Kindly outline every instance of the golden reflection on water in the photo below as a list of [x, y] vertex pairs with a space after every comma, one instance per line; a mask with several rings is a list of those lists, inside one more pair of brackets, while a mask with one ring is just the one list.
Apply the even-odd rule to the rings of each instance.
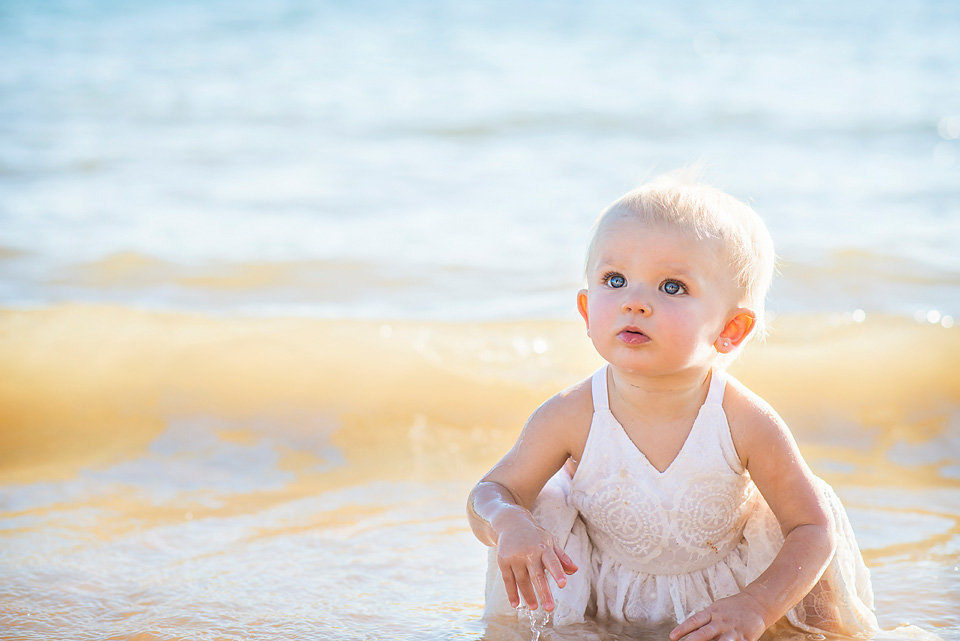
[[[469, 487], [509, 446], [529, 412], [551, 394], [585, 376], [600, 364], [576, 322], [528, 321], [477, 324], [230, 318], [158, 313], [101, 305], [0, 312], [0, 577], [0, 624], [26, 639], [74, 629], [78, 638], [412, 638], [420, 639], [479, 638], [485, 552], [467, 530], [462, 504]], [[824, 317], [778, 318], [768, 343], [750, 348], [733, 372], [774, 404], [790, 422], [812, 467], [835, 485], [844, 498], [874, 577], [881, 620], [888, 627], [906, 619], [958, 640], [960, 529], [959, 331], [897, 319], [840, 323]]]

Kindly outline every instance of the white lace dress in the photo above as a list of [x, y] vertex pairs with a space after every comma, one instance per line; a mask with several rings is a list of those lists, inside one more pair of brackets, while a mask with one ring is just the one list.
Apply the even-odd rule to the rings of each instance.
[[[539, 495], [532, 512], [542, 526], [549, 530], [580, 568], [561, 591], [551, 583], [557, 604], [553, 619], [555, 625], [580, 622], [589, 617], [631, 623], [679, 622], [720, 598], [736, 594], [769, 566], [784, 540], [777, 521], [736, 454], [722, 404], [727, 375], [715, 371], [706, 400], [678, 456], [664, 472], [658, 471], [635, 446], [608, 408], [606, 366], [592, 377], [594, 415], [582, 458], [573, 478], [562, 468]], [[877, 630], [870, 579], [840, 500], [825, 482], [821, 489], [832, 510], [839, 543], [834, 559], [813, 591], [785, 616], [785, 622], [803, 631], [869, 636]], [[488, 616], [512, 614], [496, 563], [495, 549], [491, 549], [486, 591]]]

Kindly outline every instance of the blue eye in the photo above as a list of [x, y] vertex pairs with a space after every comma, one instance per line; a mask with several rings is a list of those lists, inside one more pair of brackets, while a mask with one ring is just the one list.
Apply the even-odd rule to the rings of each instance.
[[660, 288], [663, 292], [671, 296], [674, 296], [682, 293], [686, 293], [686, 287], [681, 282], [673, 280], [663, 282]]
[[605, 279], [606, 284], [613, 288], [623, 288], [626, 284], [626, 279], [622, 275], [616, 274], [610, 274]]

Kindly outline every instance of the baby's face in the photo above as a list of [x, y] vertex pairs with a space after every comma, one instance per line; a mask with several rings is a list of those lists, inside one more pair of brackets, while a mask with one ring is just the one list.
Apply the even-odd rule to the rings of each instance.
[[699, 240], [683, 231], [666, 225], [648, 224], [627, 216], [606, 221], [598, 231], [587, 271], [587, 289], [581, 292], [579, 306], [594, 345], [604, 359], [625, 371], [659, 376], [707, 365], [718, 355], [714, 343], [737, 308], [740, 294], [725, 251], [717, 240]]

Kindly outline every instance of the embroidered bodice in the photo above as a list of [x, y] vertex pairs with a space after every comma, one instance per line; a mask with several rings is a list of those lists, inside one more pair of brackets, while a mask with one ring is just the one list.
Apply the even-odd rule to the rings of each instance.
[[722, 372], [713, 373], [707, 396], [681, 449], [672, 463], [662, 472], [654, 467], [632, 441], [609, 409], [606, 368], [602, 368], [592, 379], [594, 413], [589, 435], [570, 490], [570, 502], [578, 509], [597, 548], [615, 557], [625, 566], [647, 573], [686, 573], [712, 566], [739, 544], [756, 489], [738, 459], [722, 407], [726, 379]]

